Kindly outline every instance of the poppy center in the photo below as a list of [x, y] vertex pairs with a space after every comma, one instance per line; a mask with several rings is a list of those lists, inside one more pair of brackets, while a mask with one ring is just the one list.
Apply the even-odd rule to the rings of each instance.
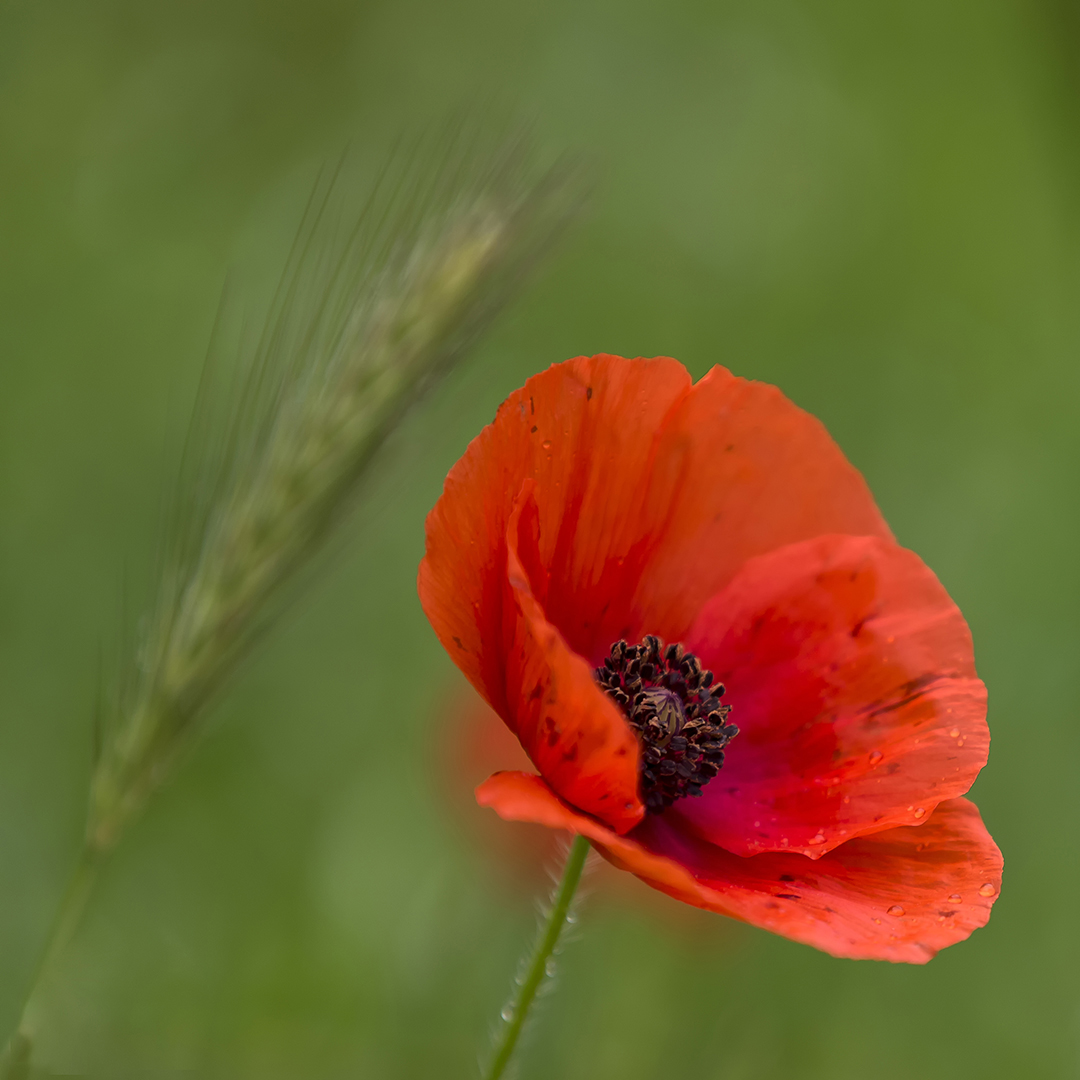
[[603, 665], [593, 673], [602, 690], [618, 704], [637, 735], [641, 748], [641, 794], [647, 810], [656, 814], [684, 796], [700, 796], [702, 789], [718, 772], [723, 763], [725, 747], [738, 732], [736, 725], [725, 723], [732, 707], [719, 704], [725, 689], [681, 644], [664, 645], [657, 636], [649, 635], [637, 646], [621, 640], [613, 645]]

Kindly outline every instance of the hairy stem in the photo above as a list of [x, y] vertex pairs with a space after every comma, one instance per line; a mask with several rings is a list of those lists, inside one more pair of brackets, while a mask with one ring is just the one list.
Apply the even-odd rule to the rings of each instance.
[[537, 993], [548, 974], [548, 965], [568, 920], [573, 899], [581, 877], [590, 847], [588, 840], [580, 835], [574, 838], [548, 918], [526, 967], [523, 978], [512, 1000], [502, 1014], [505, 1026], [498, 1038], [491, 1061], [483, 1074], [484, 1080], [500, 1080], [512, 1056]]

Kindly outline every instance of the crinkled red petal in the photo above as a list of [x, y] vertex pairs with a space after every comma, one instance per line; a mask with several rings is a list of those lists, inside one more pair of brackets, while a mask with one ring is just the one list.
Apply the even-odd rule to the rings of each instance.
[[473, 441], [447, 477], [442, 495], [428, 517], [426, 554], [420, 566], [418, 588], [422, 605], [438, 636], [456, 663], [500, 715], [509, 719], [503, 674], [506, 662], [501, 630], [507, 560], [505, 537], [514, 502], [525, 479], [537, 481], [540, 558], [558, 592], [581, 590], [577, 612], [570, 626], [556, 625], [575, 651], [593, 659], [580, 645], [583, 624], [596, 621], [609, 598], [604, 573], [642, 541], [639, 510], [642, 477], [647, 475], [656, 432], [672, 405], [688, 393], [691, 381], [682, 365], [670, 359], [627, 361], [611, 356], [570, 360], [532, 378], [502, 404], [495, 419]]
[[639, 744], [621, 711], [599, 688], [588, 663], [568, 647], [560, 632], [547, 621], [530, 578], [543, 590], [543, 571], [538, 565], [538, 513], [535, 498], [535, 481], [527, 480], [510, 516], [507, 529], [507, 598], [503, 605], [503, 636], [508, 723], [548, 783], [560, 796], [586, 812], [599, 816], [620, 834], [639, 822], [645, 811], [638, 794]]
[[532, 378], [507, 401], [450, 472], [443, 493], [427, 520], [427, 548], [417, 583], [424, 609], [450, 655], [498, 712], [507, 719], [501, 635], [506, 525], [523, 479], [536, 479], [539, 529], [539, 562], [546, 574], [545, 616], [576, 653], [598, 664], [614, 640], [654, 633], [671, 642], [685, 635], [705, 599], [723, 587], [747, 558], [825, 532], [890, 536], [864, 482], [819, 423], [769, 385], [742, 380], [717, 367], [693, 387], [682, 364], [667, 358], [629, 360], [602, 355], [572, 359]]
[[986, 923], [1000, 888], [1002, 860], [973, 803], [961, 798], [942, 803], [927, 823], [918, 827], [900, 827], [847, 842], [816, 862], [797, 854], [776, 853], [739, 858], [685, 830], [667, 815], [650, 815], [630, 835], [621, 836], [562, 802], [540, 778], [522, 773], [497, 773], [477, 788], [477, 800], [509, 820], [531, 821], [585, 835], [611, 862], [679, 900], [735, 918], [841, 957], [924, 963], [939, 950], [964, 939]]
[[938, 803], [966, 792], [987, 760], [986, 691], [975, 671], [970, 633], [960, 612], [931, 571], [914, 553], [874, 537], [827, 536], [789, 546], [748, 561], [731, 583], [704, 606], [686, 643], [726, 686], [740, 734], [731, 745], [725, 765], [700, 798], [681, 800], [668, 814], [682, 818], [704, 838], [739, 855], [794, 849], [815, 858], [853, 838], [901, 825], [925, 823]]
[[[651, 632], [668, 642], [684, 640], [703, 603], [728, 583], [747, 559], [795, 542], [832, 532], [893, 538], [864, 481], [817, 419], [794, 405], [774, 386], [739, 378], [716, 366], [674, 406], [663, 425], [651, 471], [641, 528], [651, 538], [621, 624], [608, 616], [598, 642], [601, 652], [621, 636], [634, 641]], [[561, 627], [562, 612], [552, 607], [550, 617]]]

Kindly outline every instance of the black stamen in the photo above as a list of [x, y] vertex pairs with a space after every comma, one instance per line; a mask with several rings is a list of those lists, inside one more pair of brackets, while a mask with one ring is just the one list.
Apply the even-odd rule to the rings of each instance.
[[704, 670], [696, 657], [677, 643], [666, 646], [655, 635], [647, 635], [639, 646], [617, 641], [595, 676], [602, 689], [620, 706], [639, 738], [642, 748], [641, 788], [643, 801], [649, 812], [659, 813], [681, 797], [701, 795], [703, 786], [717, 774], [723, 762], [725, 748], [738, 732], [736, 725], [725, 723], [732, 707], [719, 704], [725, 687], [715, 683], [712, 671]]

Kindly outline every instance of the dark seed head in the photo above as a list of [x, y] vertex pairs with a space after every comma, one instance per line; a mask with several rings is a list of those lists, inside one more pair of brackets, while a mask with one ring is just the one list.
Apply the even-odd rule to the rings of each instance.
[[724, 689], [693, 655], [676, 643], [666, 646], [655, 635], [647, 635], [639, 645], [630, 645], [623, 640], [616, 642], [595, 677], [603, 690], [622, 708], [641, 744], [641, 796], [648, 812], [661, 812], [681, 797], [700, 795], [704, 786], [717, 774], [724, 759], [724, 749], [739, 729], [726, 722], [731, 707], [719, 704]]

